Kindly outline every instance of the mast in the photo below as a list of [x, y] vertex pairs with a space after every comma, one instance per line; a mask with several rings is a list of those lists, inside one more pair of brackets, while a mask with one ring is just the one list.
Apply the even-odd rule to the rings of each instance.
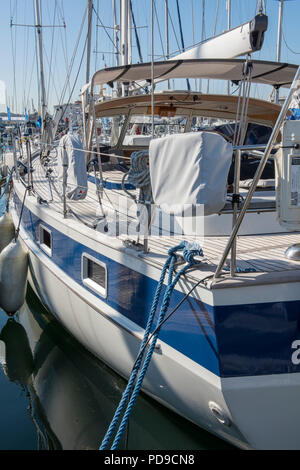
[[[201, 41], [203, 44], [205, 37], [205, 0], [202, 0], [202, 17], [201, 34]], [[199, 83], [199, 90], [201, 93], [202, 89], [202, 81], [200, 78]]]
[[282, 34], [283, 24], [283, 14], [284, 4], [284, 0], [279, 0], [279, 7], [278, 26], [277, 46], [276, 55], [276, 59], [279, 63], [281, 59]]
[[[279, 0], [279, 4], [278, 25], [278, 33], [277, 40], [276, 61], [280, 63], [281, 57], [282, 38], [283, 22], [284, 0]], [[279, 105], [279, 89], [275, 89], [275, 103]]]
[[[168, 0], [165, 0], [165, 25], [166, 43], [166, 60], [169, 60], [170, 53], [169, 46], [169, 13], [168, 4]], [[170, 80], [168, 80], [168, 89], [170, 89]]]
[[170, 59], [169, 58], [169, 21], [169, 13], [168, 4], [168, 0], [165, 0], [165, 24], [166, 42], [166, 60]]
[[88, 12], [88, 25], [87, 46], [87, 52], [86, 73], [86, 83], [89, 83], [90, 77], [90, 66], [91, 50], [91, 46], [92, 26], [92, 22], [93, 4], [93, 0], [88, 0], [88, 6], [87, 4]]
[[131, 26], [132, 22], [132, 11], [130, 3], [130, 0], [129, 0], [128, 5], [128, 63], [131, 64], [132, 64], [132, 30]]
[[113, 10], [114, 28], [114, 42], [116, 51], [115, 55], [116, 59], [116, 66], [118, 66], [120, 65], [119, 54], [118, 50], [119, 50], [118, 44], [119, 42], [119, 38], [118, 33], [119, 29], [117, 21], [116, 1], [117, 0], [113, 0]]
[[228, 12], [227, 10], [228, 16], [228, 23], [227, 27], [229, 31], [231, 28], [231, 0], [227, 0], [227, 8]]
[[154, 94], [155, 90], [154, 71], [154, 60], [155, 48], [154, 33], [155, 35], [154, 26], [154, 7], [155, 9], [154, 1], [156, 0], [152, 0], [151, 3], [151, 106], [152, 128], [152, 138], [154, 138], [155, 132], [154, 125], [155, 121], [154, 116], [154, 112], [155, 98]]
[[[227, 26], [229, 32], [231, 28], [231, 0], [227, 0], [227, 8], [228, 18], [228, 22]], [[230, 81], [228, 81], [227, 84], [227, 93], [229, 96], [230, 92]]]
[[120, 0], [120, 4], [121, 24], [121, 66], [128, 65], [129, 54], [128, 45], [128, 40], [129, 34], [128, 36], [129, 16], [129, 0]]
[[[120, 46], [121, 50], [120, 52], [121, 58], [121, 66], [125, 66], [129, 64], [131, 56], [131, 51], [129, 51], [129, 45], [131, 45], [131, 38], [130, 40], [131, 28], [130, 0], [120, 0], [121, 33], [121, 42]], [[124, 96], [128, 95], [128, 84], [124, 83], [122, 87]]]
[[44, 121], [45, 119], [47, 107], [46, 102], [45, 81], [43, 63], [43, 53], [42, 38], [42, 34], [40, 14], [40, 9], [39, 0], [35, 0], [35, 12], [36, 22], [37, 40], [38, 44], [39, 62], [40, 81], [41, 99], [41, 107], [42, 129], [42, 134], [43, 134], [45, 123]]

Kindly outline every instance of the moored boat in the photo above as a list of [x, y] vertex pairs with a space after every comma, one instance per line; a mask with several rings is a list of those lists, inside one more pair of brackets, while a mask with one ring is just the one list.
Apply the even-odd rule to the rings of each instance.
[[[285, 251], [300, 240], [297, 232], [287, 232], [276, 219], [275, 174], [271, 185], [259, 175], [259, 180], [252, 182], [253, 197], [243, 220], [231, 269], [218, 262], [228, 244], [234, 204], [238, 204], [236, 216], [243, 210], [243, 189], [238, 188], [239, 202], [233, 196], [237, 181], [228, 185], [229, 164], [224, 179], [218, 181], [226, 186], [224, 206], [215, 213], [204, 216], [203, 233], [174, 230], [176, 221], [180, 225], [181, 216], [170, 214], [172, 230], [168, 234], [155, 217], [150, 220], [155, 233], [135, 232], [140, 223], [137, 213], [138, 190], [126, 187], [120, 164], [129, 166], [129, 157], [147, 148], [136, 144], [123, 146], [123, 139], [131, 132], [130, 115], [147, 115], [150, 97], [139, 96], [98, 103], [90, 112], [96, 119], [109, 118], [124, 122], [116, 145], [96, 152], [98, 169], [92, 171], [87, 183], [87, 196], [83, 199], [70, 199], [60, 190], [57, 163], [60, 145], [45, 158], [33, 157], [31, 187], [23, 206], [20, 236], [30, 254], [30, 283], [43, 302], [66, 328], [86, 347], [123, 377], [128, 377], [140, 346], [154, 294], [169, 250], [184, 240], [202, 245], [204, 256], [196, 259], [199, 263], [189, 269], [174, 290], [170, 305], [174, 313], [163, 326], [142, 389], [165, 405], [198, 425], [243, 448], [297, 448], [297, 397], [299, 370], [295, 345], [299, 335], [297, 321], [299, 270], [297, 262], [284, 257]], [[234, 121], [238, 105], [236, 98], [201, 96], [185, 93], [162, 93], [154, 96], [157, 114], [167, 115], [169, 128], [176, 117], [181, 118], [182, 134], [172, 134], [151, 140], [149, 152], [151, 189], [156, 187], [152, 177], [165, 178], [167, 185], [174, 187], [173, 166], [185, 168], [187, 151], [182, 147], [175, 147], [172, 154], [160, 153], [170, 170], [156, 175], [152, 165], [155, 146], [167, 139], [168, 144], [186, 139], [217, 138], [221, 155], [223, 146], [246, 152], [251, 162], [257, 159], [264, 163], [273, 146], [277, 150], [283, 145], [273, 137], [283, 122], [285, 112], [278, 106], [249, 99], [249, 121], [273, 128], [269, 141], [259, 145], [268, 148], [262, 155], [250, 145], [233, 146], [222, 135], [209, 131], [192, 132], [193, 117], [216, 117], [225, 121]], [[291, 84], [296, 67], [285, 66], [278, 72], [278, 64], [257, 63], [265, 70], [265, 79], [275, 85], [276, 80]], [[14, 180], [14, 201], [12, 213], [17, 224], [28, 183], [26, 174]], [[102, 71], [102, 75], [127, 81], [131, 73], [135, 75], [144, 67], [145, 74], [137, 78], [145, 79], [150, 68], [145, 66]], [[244, 61], [221, 61], [227, 79], [230, 67], [236, 73]], [[83, 155], [94, 155], [91, 139], [86, 149], [75, 148]], [[179, 193], [175, 204], [185, 199], [185, 194]], [[197, 69], [198, 75], [202, 61], [193, 61]], [[157, 74], [161, 77], [161, 64], [157, 64]], [[113, 232], [117, 217], [119, 232]], [[180, 76], [186, 66], [180, 63]], [[192, 70], [188, 60], [186, 74]], [[196, 170], [192, 165], [189, 175]], [[185, 262], [179, 257], [179, 266]]]
[[[25, 157], [19, 164], [16, 147], [13, 153], [13, 199], [10, 210], [17, 228], [17, 236], [29, 254], [29, 282], [44, 304], [85, 347], [130, 382], [145, 352], [148, 370], [139, 386], [158, 401], [191, 421], [239, 447], [260, 449], [299, 448], [297, 436], [299, 372], [299, 336], [297, 316], [299, 305], [299, 160], [300, 130], [298, 121], [289, 120], [292, 97], [299, 90], [299, 69], [293, 65], [247, 59], [175, 59], [155, 63], [152, 50], [152, 63], [128, 64], [97, 71], [82, 91], [83, 127], [81, 136], [72, 129], [55, 142], [43, 99], [41, 148], [33, 152], [28, 138]], [[176, 79], [214, 79], [234, 82], [240, 89], [239, 97], [203, 94], [198, 92], [170, 90], [155, 93], [156, 83]], [[290, 88], [284, 106], [250, 98], [251, 83]], [[129, 95], [106, 100], [95, 92], [106, 84]], [[37, 31], [40, 27], [37, 1]], [[151, 95], [144, 87], [151, 85]]]

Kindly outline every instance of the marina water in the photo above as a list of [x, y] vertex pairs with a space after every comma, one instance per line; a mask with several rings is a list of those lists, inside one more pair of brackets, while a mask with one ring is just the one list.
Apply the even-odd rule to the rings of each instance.
[[[125, 387], [126, 382], [87, 351], [59, 325], [51, 314], [45, 310], [29, 287], [25, 304], [14, 318], [9, 318], [4, 312], [0, 311], [0, 445], [0, 450], [21, 450], [98, 449]], [[163, 407], [142, 393], [138, 400], [122, 445], [120, 449], [137, 450], [231, 449], [232, 447]], [[6, 207], [2, 199], [0, 210], [2, 215]]]

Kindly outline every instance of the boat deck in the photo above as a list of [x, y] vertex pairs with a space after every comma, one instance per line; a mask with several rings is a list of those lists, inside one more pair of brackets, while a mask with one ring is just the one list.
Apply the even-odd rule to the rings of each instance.
[[[239, 236], [237, 240], [237, 266], [240, 272], [232, 279], [229, 273], [229, 260], [223, 274], [221, 284], [224, 288], [224, 279], [229, 286], [238, 286], [249, 284], [278, 282], [284, 278], [285, 281], [300, 281], [300, 262], [288, 260], [285, 256], [285, 252], [289, 246], [300, 242], [300, 233], [285, 233]], [[61, 197], [57, 191], [57, 178], [54, 160], [50, 160], [48, 167], [52, 168], [51, 184], [45, 174], [45, 168], [40, 164], [39, 159], [35, 159], [33, 166], [33, 183], [36, 194], [46, 201], [53, 210], [62, 213], [63, 206]], [[228, 240], [228, 236], [209, 236], [200, 241], [205, 255], [200, 269], [193, 269], [188, 276], [195, 280], [203, 279], [214, 273]], [[69, 217], [74, 217], [91, 228], [95, 228], [99, 217], [100, 208], [95, 183], [88, 182], [88, 196], [82, 201], [68, 201]], [[161, 267], [165, 262], [168, 250], [182, 241], [181, 237], [150, 236], [148, 240], [149, 253], [145, 253], [141, 250], [132, 250], [137, 256], [153, 266]], [[104, 188], [102, 198], [104, 211], [115, 210], [113, 199], [115, 195], [124, 199], [129, 199], [125, 192], [118, 190], [109, 190]], [[105, 178], [115, 182], [122, 182], [123, 172], [114, 171], [105, 173]], [[129, 237], [121, 233], [118, 238], [126, 245]], [[193, 237], [183, 237], [188, 241], [194, 242]], [[213, 284], [218, 287], [219, 281]], [[131, 249], [128, 243], [126, 248]], [[274, 202], [270, 200], [270, 204]]]

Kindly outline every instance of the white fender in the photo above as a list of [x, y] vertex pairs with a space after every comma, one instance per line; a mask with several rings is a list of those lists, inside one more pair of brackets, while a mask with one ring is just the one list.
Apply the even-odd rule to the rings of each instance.
[[0, 219], [0, 254], [4, 248], [11, 242], [15, 234], [15, 229], [12, 218], [9, 213], [5, 213]]
[[7, 314], [13, 314], [24, 304], [27, 284], [28, 260], [28, 252], [26, 252], [19, 241], [15, 242], [14, 240], [0, 253], [0, 306]]

